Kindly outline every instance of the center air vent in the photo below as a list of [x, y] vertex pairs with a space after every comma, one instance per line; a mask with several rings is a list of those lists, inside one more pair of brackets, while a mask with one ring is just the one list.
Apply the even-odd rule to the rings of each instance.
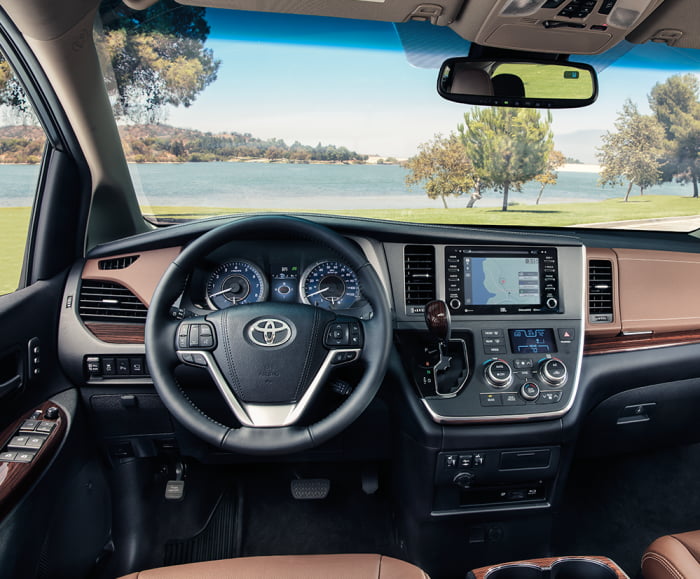
[[589, 260], [589, 267], [588, 295], [589, 311], [589, 323], [611, 323], [613, 320], [613, 273], [612, 262], [608, 260]]
[[435, 250], [433, 246], [414, 246], [405, 246], [404, 251], [405, 281], [405, 302], [409, 313], [422, 313], [424, 310], [422, 306], [436, 298], [435, 270]]
[[131, 291], [117, 283], [93, 280], [83, 280], [80, 294], [79, 307], [79, 314], [83, 321], [119, 322], [124, 323], [145, 323], [147, 312], [147, 308]]
[[132, 255], [123, 257], [100, 260], [98, 263], [98, 268], [101, 270], [113, 270], [124, 269], [128, 267], [132, 264], [138, 259], [139, 255]]

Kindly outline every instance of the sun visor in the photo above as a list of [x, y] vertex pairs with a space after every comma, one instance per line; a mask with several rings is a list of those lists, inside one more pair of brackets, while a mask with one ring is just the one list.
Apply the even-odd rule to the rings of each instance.
[[428, 22], [436, 25], [445, 26], [455, 21], [464, 3], [463, 0], [438, 0], [434, 2], [418, 2], [414, 0], [176, 0], [181, 4], [195, 6], [251, 11], [309, 15], [393, 22], [407, 22], [411, 21]]

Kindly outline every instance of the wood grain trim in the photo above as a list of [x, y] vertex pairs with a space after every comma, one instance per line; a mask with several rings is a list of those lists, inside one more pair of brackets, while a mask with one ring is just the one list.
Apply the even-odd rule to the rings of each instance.
[[85, 326], [99, 339], [105, 342], [119, 344], [144, 344], [145, 324], [124, 324], [100, 322], [85, 322]]
[[619, 278], [619, 299], [623, 332], [631, 332], [652, 330], [656, 333], [669, 333], [700, 329], [700, 304], [697, 297], [697, 290], [700, 285], [700, 254], [663, 251], [615, 249], [618, 258]]
[[[611, 249], [601, 248], [586, 248], [586, 260], [585, 283], [584, 290], [586, 295], [584, 316], [586, 321], [585, 325], [587, 334], [607, 336], [613, 336], [619, 334], [622, 328], [621, 321], [619, 290], [620, 285], [619, 280], [617, 256], [615, 252]], [[590, 260], [606, 260], [611, 262], [612, 266], [613, 294], [613, 323], [591, 324], [589, 320], [589, 295], [588, 291], [589, 283], [589, 264]]]
[[682, 332], [673, 332], [647, 335], [633, 336], [600, 337], [587, 335], [584, 344], [584, 355], [590, 355], [614, 353], [637, 351], [655, 348], [696, 344], [700, 343], [700, 330]]
[[[618, 579], [629, 579], [628, 575], [615, 563], [607, 557], [593, 556], [567, 556], [563, 557], [554, 557], [517, 561], [484, 567], [470, 571], [476, 579], [487, 579], [490, 573], [502, 567], [516, 565], [525, 565], [531, 567], [538, 567], [544, 571], [550, 569], [554, 563], [570, 560], [593, 560], [608, 566], [616, 573]], [[491, 578], [496, 579], [492, 573]]]
[[[156, 287], [170, 263], [174, 260], [181, 251], [181, 246], [169, 248], [116, 255], [87, 260], [83, 269], [82, 279], [100, 280], [118, 283], [127, 288], [135, 295], [148, 307]], [[124, 257], [138, 255], [138, 259], [126, 268], [117, 270], [99, 270], [99, 261]]]
[[43, 414], [50, 407], [55, 406], [59, 411], [59, 415], [56, 421], [57, 425], [49, 435], [47, 440], [30, 463], [0, 462], [0, 521], [12, 509], [41, 473], [49, 461], [65, 434], [67, 427], [67, 416], [59, 405], [51, 401], [47, 401], [26, 414], [2, 431], [0, 435], [0, 442], [3, 450], [12, 437], [16, 434], [23, 422], [29, 418], [35, 410], [41, 410]]

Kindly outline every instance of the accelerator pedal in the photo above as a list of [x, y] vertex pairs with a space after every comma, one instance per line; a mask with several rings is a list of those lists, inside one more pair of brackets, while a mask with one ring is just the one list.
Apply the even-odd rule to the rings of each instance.
[[290, 482], [291, 493], [294, 499], [299, 500], [315, 500], [324, 499], [328, 496], [330, 488], [330, 479], [295, 479]]

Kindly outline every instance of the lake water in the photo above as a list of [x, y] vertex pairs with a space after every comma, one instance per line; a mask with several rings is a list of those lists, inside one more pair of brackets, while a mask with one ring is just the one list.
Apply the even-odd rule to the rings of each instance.
[[[442, 207], [440, 200], [430, 200], [421, 189], [408, 190], [403, 181], [408, 171], [400, 166], [378, 165], [308, 165], [253, 163], [220, 163], [147, 164], [129, 165], [141, 204], [157, 206], [200, 206], [242, 208], [346, 209], [419, 208]], [[541, 203], [596, 201], [625, 195], [626, 187], [602, 188], [597, 185], [597, 173], [560, 171], [557, 185], [546, 186]], [[30, 206], [40, 167], [28, 165], [0, 165], [0, 206]], [[674, 183], [667, 183], [648, 189], [648, 194], [686, 196], [692, 195], [692, 188]], [[521, 193], [512, 192], [509, 201], [521, 204], [534, 204], [540, 185], [533, 181], [525, 185]], [[492, 191], [486, 191], [476, 207], [501, 206], [502, 196]], [[468, 196], [447, 198], [449, 207], [464, 207], [468, 200]], [[638, 189], [633, 189], [633, 195], [638, 195]]]

